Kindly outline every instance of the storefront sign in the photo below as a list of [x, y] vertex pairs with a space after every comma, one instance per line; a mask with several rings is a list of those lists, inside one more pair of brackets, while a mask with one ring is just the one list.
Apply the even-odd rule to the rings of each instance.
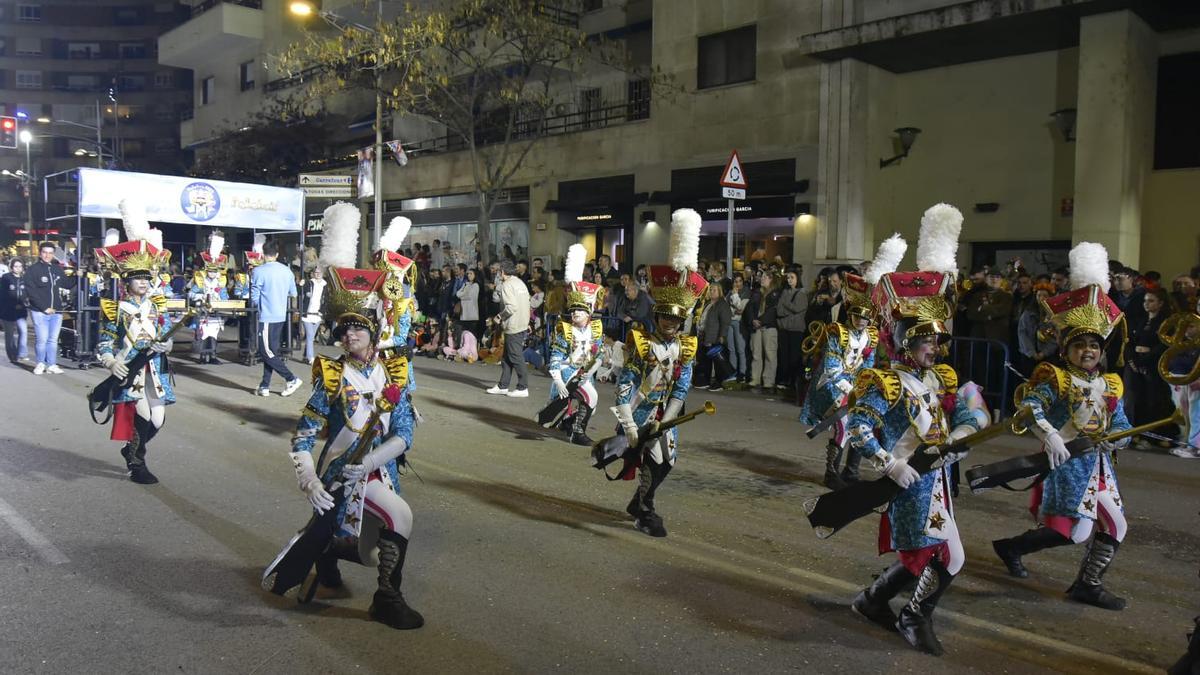
[[[744, 201], [737, 202], [735, 207], [735, 218], [793, 218], [795, 214], [795, 202], [793, 197], [751, 197]], [[705, 201], [672, 205], [673, 210], [681, 207], [692, 208], [700, 214], [703, 220], [720, 220], [727, 217], [729, 208], [726, 200]]]
[[119, 202], [127, 197], [138, 200], [144, 205], [148, 221], [278, 231], [301, 231], [304, 206], [304, 193], [298, 189], [181, 177], [86, 168], [79, 168], [79, 214], [86, 217], [120, 219]]

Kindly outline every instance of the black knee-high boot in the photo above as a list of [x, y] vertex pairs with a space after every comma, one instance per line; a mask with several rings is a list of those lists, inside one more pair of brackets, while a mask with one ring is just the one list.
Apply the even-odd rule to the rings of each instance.
[[151, 420], [134, 415], [135, 440], [123, 448], [122, 453], [126, 460], [130, 473], [130, 480], [140, 484], [155, 484], [159, 482], [156, 476], [147, 468], [145, 460], [147, 449], [147, 443], [156, 435], [158, 430]]
[[646, 460], [639, 471], [639, 486], [626, 510], [635, 520], [635, 525], [638, 530], [654, 537], [666, 537], [667, 533], [661, 517], [655, 512], [654, 501], [657, 488], [662, 484], [673, 466], [667, 461], [657, 464]]
[[1052, 528], [1044, 527], [1037, 527], [1015, 537], [1007, 539], [996, 540], [992, 542], [994, 550], [1006, 567], [1011, 577], [1024, 578], [1028, 577], [1028, 572], [1021, 560], [1022, 556], [1042, 550], [1065, 545], [1072, 543], [1070, 539], [1062, 535]]
[[369, 612], [371, 618], [399, 630], [419, 629], [425, 623], [422, 615], [407, 605], [400, 590], [402, 575], [408, 544], [408, 539], [390, 530], [385, 530], [380, 533], [379, 548], [379, 566], [378, 589], [375, 593]]
[[844, 483], [855, 483], [859, 481], [859, 468], [862, 458], [862, 454], [852, 450], [845, 456], [845, 464], [841, 473], [841, 478]]
[[889, 605], [889, 601], [917, 578], [903, 564], [897, 561], [879, 575], [873, 584], [859, 593], [855, 598], [851, 606], [855, 612], [890, 631], [895, 631], [898, 618]]
[[828, 442], [826, 448], [826, 456], [825, 471], [823, 481], [824, 485], [831, 490], [838, 490], [845, 486], [845, 484], [839, 475], [839, 467], [843, 453], [843, 449], [831, 438]]
[[1120, 545], [1116, 539], [1104, 532], [1097, 532], [1089, 544], [1076, 580], [1067, 591], [1069, 599], [1110, 610], [1122, 610], [1126, 605], [1126, 600], [1109, 592], [1102, 586], [1102, 580]]
[[570, 443], [577, 445], [591, 447], [595, 442], [586, 435], [588, 423], [592, 414], [592, 409], [584, 403], [580, 403], [572, 421]]
[[920, 651], [936, 656], [942, 655], [944, 650], [933, 628], [932, 616], [940, 599], [955, 578], [936, 558], [927, 565], [918, 579], [917, 587], [911, 600], [901, 611], [896, 625], [897, 629], [908, 643]]

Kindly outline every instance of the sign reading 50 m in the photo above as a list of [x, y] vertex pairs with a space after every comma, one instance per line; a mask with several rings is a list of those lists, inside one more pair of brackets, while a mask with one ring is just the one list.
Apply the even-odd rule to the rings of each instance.
[[180, 199], [181, 208], [187, 217], [198, 222], [206, 222], [214, 218], [220, 210], [221, 204], [220, 196], [216, 189], [207, 183], [201, 182], [194, 182], [189, 184], [183, 189]]

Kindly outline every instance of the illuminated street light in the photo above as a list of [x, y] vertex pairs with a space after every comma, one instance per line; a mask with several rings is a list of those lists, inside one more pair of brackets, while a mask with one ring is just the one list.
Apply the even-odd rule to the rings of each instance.
[[313, 0], [293, 0], [289, 5], [290, 12], [295, 15], [300, 16], [309, 16], [320, 11], [320, 3]]

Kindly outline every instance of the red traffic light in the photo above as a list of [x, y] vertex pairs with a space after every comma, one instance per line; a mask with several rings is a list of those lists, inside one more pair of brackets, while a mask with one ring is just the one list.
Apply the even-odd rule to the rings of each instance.
[[2, 125], [5, 130], [10, 130], [14, 128], [16, 124], [15, 120], [12, 118], [3, 118]]

